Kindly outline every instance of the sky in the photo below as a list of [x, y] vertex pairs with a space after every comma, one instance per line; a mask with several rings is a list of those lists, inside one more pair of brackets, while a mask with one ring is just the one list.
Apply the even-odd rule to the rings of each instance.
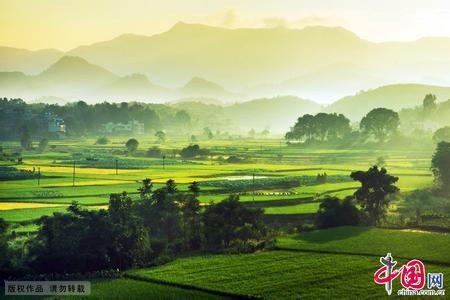
[[342, 26], [354, 32], [360, 37], [374, 42], [393, 41], [408, 41], [427, 36], [450, 36], [450, 1], [446, 0], [276, 0], [230, 0], [226, 1], [210, 0], [166, 0], [162, 1], [140, 0], [23, 0], [0, 0], [0, 45], [34, 50], [48, 48], [68, 50], [78, 46], [111, 39], [123, 33], [131, 33], [149, 35], [165, 31], [179, 21], [234, 28], [241, 27], [263, 27], [284, 26], [292, 28], [301, 28], [309, 25]]

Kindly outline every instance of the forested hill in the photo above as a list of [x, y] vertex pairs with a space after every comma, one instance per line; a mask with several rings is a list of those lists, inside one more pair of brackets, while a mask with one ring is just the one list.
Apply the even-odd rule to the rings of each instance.
[[382, 107], [391, 109], [399, 112], [401, 109], [410, 108], [421, 105], [425, 95], [430, 94], [436, 95], [437, 99], [441, 101], [450, 99], [450, 87], [446, 87], [417, 84], [398, 84], [396, 85], [389, 85], [361, 92], [355, 95], [345, 97], [333, 103], [325, 108], [323, 111], [341, 113], [353, 121], [358, 121], [373, 108]]

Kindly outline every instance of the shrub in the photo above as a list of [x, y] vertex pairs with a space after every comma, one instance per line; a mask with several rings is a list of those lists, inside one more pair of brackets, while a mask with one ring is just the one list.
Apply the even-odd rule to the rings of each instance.
[[318, 212], [316, 216], [316, 225], [320, 228], [324, 228], [347, 225], [356, 225], [360, 223], [360, 214], [358, 210], [354, 204], [352, 198], [348, 196], [345, 200], [341, 200], [335, 197], [327, 197], [320, 205]]
[[105, 145], [109, 143], [110, 142], [108, 138], [106, 137], [101, 137], [99, 138], [98, 138], [95, 144], [101, 145]]
[[152, 147], [147, 150], [146, 155], [148, 157], [157, 158], [161, 158], [162, 156], [162, 150], [157, 147]]

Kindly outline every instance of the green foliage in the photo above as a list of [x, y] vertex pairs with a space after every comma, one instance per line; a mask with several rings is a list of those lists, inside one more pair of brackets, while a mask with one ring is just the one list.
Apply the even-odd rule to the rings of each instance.
[[417, 189], [407, 195], [403, 204], [398, 210], [402, 215], [409, 216], [413, 216], [416, 225], [422, 225], [424, 215], [444, 215], [450, 213], [450, 205], [446, 205], [447, 201], [442, 197], [436, 194], [433, 190], [429, 189]]
[[6, 272], [9, 267], [10, 263], [10, 250], [8, 244], [8, 231], [9, 225], [6, 221], [1, 218], [0, 219], [0, 272], [0, 278], [5, 278]]
[[356, 199], [363, 209], [368, 215], [368, 219], [369, 223], [375, 225], [380, 223], [381, 219], [383, 219], [390, 202], [388, 195], [398, 192], [400, 190], [393, 184], [398, 181], [398, 177], [390, 176], [384, 168], [378, 169], [378, 166], [373, 166], [367, 171], [357, 171], [351, 173], [350, 177], [356, 181], [361, 182], [361, 187], [354, 193]]
[[139, 145], [139, 143], [136, 139], [132, 138], [127, 141], [125, 145], [127, 149], [130, 153], [134, 153], [137, 149]]
[[166, 139], [166, 133], [164, 131], [160, 130], [155, 133], [155, 137], [158, 139], [159, 143], [164, 143]]
[[20, 130], [20, 143], [22, 147], [22, 148], [27, 149], [27, 150], [32, 148], [32, 141], [31, 136], [29, 132], [28, 127], [25, 125], [23, 125]]
[[424, 112], [428, 114], [429, 113], [434, 111], [437, 107], [436, 100], [436, 96], [432, 94], [427, 94], [424, 99], [423, 102], [423, 108]]
[[110, 142], [108, 138], [106, 137], [99, 137], [96, 142], [95, 144], [100, 145], [105, 145], [109, 143]]
[[450, 193], [450, 143], [446, 142], [440, 142], [437, 147], [432, 159], [432, 170], [436, 180], [439, 182], [444, 192]]
[[185, 158], [186, 159], [190, 159], [200, 156], [208, 155], [209, 151], [206, 149], [201, 149], [198, 144], [193, 144], [195, 145], [190, 145], [182, 149], [180, 152], [181, 157]]
[[293, 128], [284, 136], [289, 140], [303, 140], [310, 141], [314, 140], [325, 141], [333, 141], [344, 138], [346, 136], [351, 132], [350, 121], [343, 114], [335, 114], [319, 113], [314, 116], [307, 114], [299, 118]]
[[106, 210], [91, 211], [83, 210], [75, 201], [68, 209], [67, 214], [55, 213], [51, 216], [42, 217], [39, 222], [41, 226], [36, 237], [32, 242], [30, 249], [31, 266], [37, 271], [46, 273], [53, 272], [87, 272], [97, 270], [116, 268], [122, 269], [143, 263], [149, 256], [149, 243], [148, 234], [137, 218], [133, 216], [131, 200], [124, 194], [111, 194], [109, 214]]
[[146, 155], [148, 157], [158, 158], [162, 158], [163, 155], [161, 149], [155, 146], [156, 147], [152, 147], [147, 150]]
[[446, 126], [437, 130], [433, 135], [433, 141], [436, 143], [442, 142], [446, 142], [450, 143], [450, 126]]
[[355, 225], [359, 224], [360, 220], [360, 214], [358, 210], [355, 206], [351, 197], [348, 197], [342, 201], [335, 197], [326, 197], [320, 205], [316, 217], [316, 225], [320, 228], [324, 228], [340, 226], [349, 225]]
[[362, 119], [360, 123], [360, 128], [362, 132], [368, 136], [373, 135], [379, 142], [383, 142], [389, 137], [393, 135], [397, 130], [400, 122], [399, 118], [398, 113], [388, 109], [384, 108], [377, 108], [372, 110], [364, 117]]
[[23, 170], [19, 170], [13, 167], [1, 166], [0, 167], [0, 181], [9, 181], [16, 180], [31, 179], [36, 178], [39, 176], [37, 172], [33, 171]]
[[265, 227], [262, 221], [263, 210], [255, 208], [248, 208], [241, 203], [237, 195], [230, 195], [229, 198], [217, 204], [208, 206], [205, 210], [204, 215], [205, 238], [209, 247], [215, 248], [230, 247], [232, 241], [236, 240], [247, 241], [252, 239], [257, 240], [265, 236]]
[[38, 150], [39, 152], [43, 152], [45, 151], [47, 147], [49, 142], [48, 139], [44, 138], [45, 139], [41, 139], [38, 146]]

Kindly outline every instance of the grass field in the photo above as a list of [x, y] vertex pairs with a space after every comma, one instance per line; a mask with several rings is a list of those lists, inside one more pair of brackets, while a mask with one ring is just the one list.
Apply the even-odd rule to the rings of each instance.
[[[141, 277], [156, 279], [175, 283], [179, 283], [221, 291], [258, 296], [268, 299], [321, 298], [367, 298], [370, 293], [370, 298], [374, 299], [387, 296], [383, 286], [377, 286], [373, 281], [373, 274], [379, 267], [379, 258], [373, 257], [326, 254], [303, 253], [284, 251], [272, 251], [251, 254], [202, 256], [180, 259], [157, 268], [136, 270], [130, 273]], [[450, 274], [450, 267], [427, 265], [427, 271], [445, 273], [444, 277]], [[398, 280], [394, 282], [394, 290], [400, 289], [400, 284]], [[399, 259], [399, 263], [405, 263]]]
[[447, 250], [450, 249], [450, 234], [396, 230], [362, 227], [340, 227], [325, 230], [319, 230], [303, 233], [296, 235], [281, 237], [277, 238], [277, 246], [284, 249], [294, 249], [323, 251], [349, 253], [354, 253], [374, 255], [384, 255], [389, 251], [395, 256], [420, 259], [446, 263], [450, 263], [450, 257]]
[[[33, 170], [40, 168], [42, 176], [38, 186], [38, 179], [0, 181], [0, 216], [12, 222], [30, 221], [42, 215], [47, 215], [65, 209], [61, 207], [50, 207], [49, 204], [68, 205], [74, 200], [83, 205], [100, 206], [108, 203], [110, 194], [123, 192], [136, 193], [142, 179], [151, 177], [155, 183], [154, 188], [158, 188], [168, 179], [174, 179], [179, 185], [181, 191], [187, 190], [188, 184], [194, 180], [200, 182], [201, 192], [199, 200], [204, 203], [217, 202], [227, 198], [230, 192], [241, 193], [240, 199], [244, 202], [264, 202], [266, 214], [295, 214], [316, 213], [319, 203], [302, 203], [302, 202], [329, 196], [345, 197], [352, 194], [359, 185], [351, 180], [349, 174], [356, 170], [365, 170], [380, 156], [385, 157], [389, 172], [399, 177], [398, 187], [405, 192], [432, 184], [432, 178], [429, 166], [432, 152], [422, 151], [389, 151], [357, 149], [312, 149], [286, 146], [281, 139], [250, 140], [211, 140], [198, 142], [199, 146], [210, 149], [214, 154], [213, 159], [201, 158], [194, 161], [186, 161], [178, 157], [168, 159], [168, 164], [163, 167], [160, 159], [141, 157], [132, 157], [112, 154], [118, 149], [123, 149], [123, 138], [112, 138], [111, 144], [102, 146], [94, 145], [96, 139], [49, 141], [57, 148], [41, 153], [30, 151], [23, 151], [24, 164], [14, 166], [20, 169]], [[283, 178], [309, 178], [313, 184], [317, 173], [326, 173], [332, 177], [339, 178], [339, 182], [333, 182], [295, 186], [284, 186], [280, 183]], [[158, 146], [164, 151], [170, 152], [186, 146], [186, 141], [178, 139], [172, 139], [162, 145], [155, 144], [154, 140], [139, 139], [142, 150], [152, 146]], [[226, 163], [218, 159], [231, 155], [252, 157], [250, 162], [239, 164]], [[2, 146], [7, 151], [18, 151], [18, 142], [5, 142]], [[253, 196], [252, 175], [262, 182]], [[72, 177], [73, 170], [72, 162], [76, 155], [75, 186]], [[119, 168], [116, 175], [115, 158], [119, 160]], [[98, 157], [99, 161], [85, 160], [84, 158]], [[135, 193], [131, 198], [138, 199]], [[24, 209], [9, 210], [20, 207]]]

